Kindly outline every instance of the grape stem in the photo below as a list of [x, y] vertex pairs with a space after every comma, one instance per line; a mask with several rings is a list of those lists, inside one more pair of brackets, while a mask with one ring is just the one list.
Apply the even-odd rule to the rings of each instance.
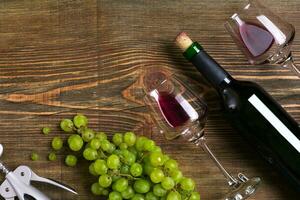
[[121, 174], [121, 173], [118, 175], [125, 177], [132, 178], [130, 179], [137, 180], [141, 178], [137, 178], [127, 174]]
[[149, 156], [149, 152], [144, 152], [140, 159], [136, 162], [139, 163], [141, 163], [148, 154]]
[[137, 178], [132, 176], [128, 174], [125, 174], [113, 172], [109, 175], [111, 176], [115, 176], [113, 175], [117, 176], [121, 176], [125, 177], [135, 180], [137, 180], [141, 178]]
[[104, 156], [102, 157], [107, 158], [107, 155], [100, 149], [98, 150], [101, 152], [101, 156]]

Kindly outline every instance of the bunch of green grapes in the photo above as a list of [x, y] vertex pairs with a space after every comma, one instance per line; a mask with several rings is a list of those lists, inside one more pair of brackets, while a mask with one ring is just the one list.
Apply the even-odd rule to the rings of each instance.
[[[71, 134], [68, 138], [67, 143], [69, 149], [75, 152], [82, 152], [82, 156], [91, 163], [89, 167], [90, 174], [96, 177], [98, 181], [91, 185], [91, 190], [94, 195], [105, 196], [110, 200], [120, 200], [124, 199], [139, 200], [157, 200], [161, 199], [172, 200], [200, 200], [200, 195], [195, 190], [195, 183], [191, 178], [184, 177], [178, 166], [178, 163], [167, 155], [163, 153], [160, 147], [156, 145], [154, 141], [143, 136], [137, 136], [132, 132], [127, 132], [123, 134], [119, 133], [114, 134], [111, 141], [104, 132], [96, 132], [88, 127], [88, 119], [84, 115], [78, 114], [72, 120], [68, 119], [62, 120], [60, 124], [61, 129], [66, 132]], [[65, 160], [67, 166], [76, 166], [77, 158], [73, 155], [68, 155]], [[62, 144], [58, 138], [54, 138], [52, 142], [53, 149], [57, 149], [61, 148]]]

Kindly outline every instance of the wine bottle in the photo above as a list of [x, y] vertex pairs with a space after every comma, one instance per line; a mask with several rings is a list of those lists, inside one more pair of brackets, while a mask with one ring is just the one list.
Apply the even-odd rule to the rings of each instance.
[[261, 87], [257, 84], [252, 82], [236, 80], [228, 73], [211, 57], [206, 53], [200, 44], [191, 40], [184, 32], [177, 36], [176, 41], [177, 45], [183, 50], [185, 58], [189, 60], [194, 65], [219, 93], [224, 108], [226, 117], [232, 122], [233, 126], [237, 128], [238, 132], [248, 140], [263, 157], [269, 163], [275, 166], [300, 192], [300, 129], [297, 122]]

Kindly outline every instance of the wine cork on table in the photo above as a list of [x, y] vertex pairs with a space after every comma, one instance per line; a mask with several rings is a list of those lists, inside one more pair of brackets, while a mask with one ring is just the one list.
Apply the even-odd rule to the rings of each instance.
[[175, 41], [179, 48], [184, 52], [193, 44], [193, 42], [185, 32], [181, 32], [176, 38]]

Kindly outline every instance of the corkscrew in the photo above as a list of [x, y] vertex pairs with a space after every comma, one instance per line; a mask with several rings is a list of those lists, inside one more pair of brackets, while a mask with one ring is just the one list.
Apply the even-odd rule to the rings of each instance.
[[[45, 178], [41, 177], [36, 174], [27, 166], [22, 165], [18, 167], [13, 171], [7, 169], [1, 161], [0, 163], [0, 171], [5, 174], [5, 181], [1, 184], [0, 189], [0, 195], [6, 200], [13, 200], [17, 197], [20, 200], [50, 200], [50, 198], [40, 191], [31, 185], [31, 182], [47, 183], [70, 192], [77, 195], [77, 192], [69, 187], [50, 179]], [[0, 158], [3, 153], [3, 147], [0, 143]]]

